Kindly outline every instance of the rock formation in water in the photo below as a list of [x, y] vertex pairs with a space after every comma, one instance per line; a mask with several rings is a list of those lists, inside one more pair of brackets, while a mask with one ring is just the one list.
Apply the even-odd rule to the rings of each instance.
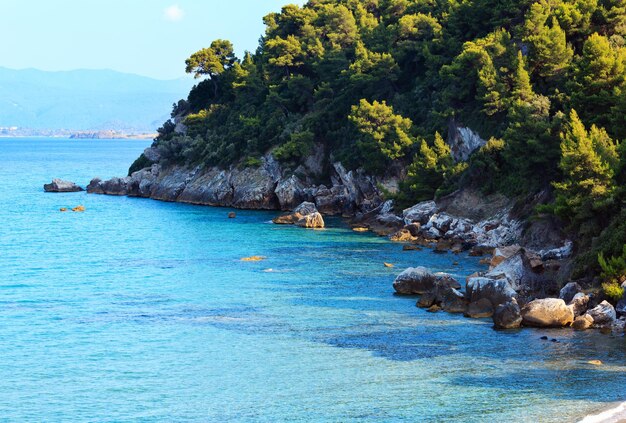
[[44, 192], [77, 192], [84, 191], [84, 189], [73, 182], [54, 178], [50, 184], [44, 184]]

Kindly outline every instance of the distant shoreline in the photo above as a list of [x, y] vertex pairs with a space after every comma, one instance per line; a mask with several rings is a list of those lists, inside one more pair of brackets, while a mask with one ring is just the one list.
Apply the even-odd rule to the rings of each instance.
[[128, 133], [113, 131], [65, 131], [53, 132], [41, 131], [43, 132], [23, 133], [0, 133], [0, 138], [54, 138], [77, 139], [124, 139], [147, 140], [152, 140], [159, 134], [155, 133]]

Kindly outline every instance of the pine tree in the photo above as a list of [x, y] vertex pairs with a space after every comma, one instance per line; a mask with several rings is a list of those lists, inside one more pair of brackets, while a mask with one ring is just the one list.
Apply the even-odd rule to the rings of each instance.
[[573, 224], [578, 224], [594, 217], [594, 213], [606, 206], [615, 188], [613, 181], [613, 177], [618, 157], [615, 143], [611, 140], [603, 129], [592, 126], [591, 130], [587, 131], [575, 110], [571, 110], [565, 133], [561, 133], [561, 157], [559, 166], [563, 174], [563, 181], [555, 184], [557, 195], [555, 212]]

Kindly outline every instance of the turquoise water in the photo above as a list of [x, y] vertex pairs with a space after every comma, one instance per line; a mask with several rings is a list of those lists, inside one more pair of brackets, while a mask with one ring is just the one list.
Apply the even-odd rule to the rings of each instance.
[[[569, 421], [606, 406], [609, 402], [626, 399], [625, 340], [588, 332], [522, 330], [503, 334], [492, 330], [490, 320], [470, 320], [444, 313], [430, 314], [414, 306], [415, 299], [391, 295], [393, 277], [405, 267], [419, 265], [452, 273], [461, 278], [481, 268], [476, 258], [401, 250], [401, 246], [371, 235], [351, 232], [340, 220], [330, 220], [330, 228], [319, 231], [271, 225], [271, 212], [237, 211], [237, 219], [225, 218], [230, 210], [129, 198], [81, 194], [46, 194], [41, 187], [53, 177], [67, 178], [84, 185], [94, 176], [124, 175], [127, 167], [148, 143], [143, 141], [0, 139], [0, 364], [0, 421], [390, 421], [527, 422]], [[59, 213], [59, 207], [86, 206], [86, 213]], [[262, 262], [241, 262], [240, 258], [253, 255], [266, 256]], [[539, 340], [543, 334], [560, 339], [559, 344]], [[585, 364], [590, 358], [603, 360], [601, 368]], [[384, 268], [383, 261], [395, 263], [395, 269]]]

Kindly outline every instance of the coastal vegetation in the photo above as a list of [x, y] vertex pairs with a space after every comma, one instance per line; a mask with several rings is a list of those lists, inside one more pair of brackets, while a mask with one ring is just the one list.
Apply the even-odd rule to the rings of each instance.
[[[261, 157], [269, 151], [285, 166], [295, 169], [320, 144], [349, 169], [363, 168], [371, 175], [383, 175], [395, 166], [405, 170], [398, 192], [389, 195], [403, 207], [465, 187], [525, 200], [540, 192], [548, 193], [534, 213], [553, 215], [575, 243], [577, 255], [573, 278], [602, 274], [607, 295], [617, 298], [626, 242], [626, 151], [624, 114], [626, 110], [626, 6], [619, 0], [462, 1], [452, 0], [309, 0], [304, 6], [288, 5], [264, 18], [266, 29], [256, 51], [236, 58], [231, 42], [217, 39], [187, 59], [186, 70], [200, 80], [185, 99], [174, 105], [171, 118], [160, 129], [154, 144], [163, 164], [254, 167], [261, 165]], [[488, 141], [467, 160], [453, 160], [448, 142], [456, 125], [470, 128]], [[146, 159], [142, 156], [130, 170], [145, 168]]]

